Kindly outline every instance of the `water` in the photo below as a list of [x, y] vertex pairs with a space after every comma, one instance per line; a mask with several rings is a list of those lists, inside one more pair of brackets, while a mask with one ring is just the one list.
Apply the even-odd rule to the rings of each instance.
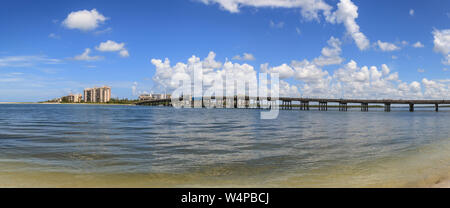
[[450, 144], [449, 111], [436, 113], [431, 109], [418, 109], [412, 114], [407, 109], [393, 108], [393, 112], [386, 113], [379, 109], [372, 109], [365, 113], [353, 108], [348, 112], [340, 112], [333, 110], [326, 112], [293, 110], [281, 111], [277, 120], [260, 120], [260, 111], [255, 109], [186, 109], [178, 110], [166, 107], [95, 105], [69, 105], [5, 104], [0, 106], [0, 187], [7, 187], [302, 187], [414, 187], [431, 186], [447, 178], [450, 174]]

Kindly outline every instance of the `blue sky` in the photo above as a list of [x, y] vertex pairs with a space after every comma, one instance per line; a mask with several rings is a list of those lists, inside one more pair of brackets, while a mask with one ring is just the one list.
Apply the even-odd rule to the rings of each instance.
[[[116, 0], [94, 1], [60, 1], [4, 0], [0, 9], [0, 102], [15, 101], [38, 101], [51, 99], [70, 93], [81, 93], [83, 88], [106, 85], [111, 86], [113, 97], [136, 98], [139, 93], [162, 91], [168, 82], [159, 76], [165, 68], [155, 64], [157, 60], [171, 59], [168, 71], [175, 71], [173, 67], [178, 61], [189, 65], [188, 60], [194, 55], [202, 61], [212, 51], [215, 56], [214, 60], [221, 64], [213, 70], [220, 71], [227, 62], [239, 64], [234, 67], [239, 70], [246, 64], [256, 72], [266, 71], [286, 73], [281, 87], [284, 94], [291, 96], [360, 97], [392, 97], [445, 98], [449, 95], [450, 61], [449, 54], [450, 28], [450, 1], [441, 0], [427, 1], [400, 0], [396, 1], [316, 0], [323, 9], [315, 10], [309, 9], [313, 1], [301, 0], [264, 0], [260, 1], [234, 0], [184, 0], [120, 1]], [[352, 34], [363, 34], [369, 44], [363, 49]], [[321, 65], [314, 60], [321, 56], [339, 61]], [[80, 15], [70, 19], [70, 13], [84, 12], [90, 19]], [[326, 47], [334, 49], [331, 55], [322, 51]], [[328, 46], [331, 36], [338, 47]], [[88, 56], [81, 56], [86, 50], [90, 50]], [[368, 89], [362, 95], [360, 89]], [[268, 68], [260, 67], [267, 62]]]

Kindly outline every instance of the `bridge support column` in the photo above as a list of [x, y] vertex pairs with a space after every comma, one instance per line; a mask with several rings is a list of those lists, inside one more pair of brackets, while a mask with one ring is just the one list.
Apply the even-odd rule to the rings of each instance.
[[391, 110], [391, 104], [389, 103], [385, 103], [384, 110], [386, 112], [390, 112]]
[[[269, 109], [274, 109], [272, 108], [276, 107], [276, 102], [278, 101], [274, 101], [270, 100], [271, 101], [268, 100], [267, 102], [269, 106]], [[279, 109], [279, 106], [278, 107]]]
[[414, 112], [414, 104], [409, 104], [409, 110], [410, 112]]
[[435, 111], [438, 112], [439, 110], [439, 104], [435, 104]]
[[368, 112], [368, 103], [361, 103], [361, 111], [366, 112]]
[[309, 110], [309, 101], [301, 101], [300, 106], [300, 110], [306, 110], [304, 111]]
[[339, 103], [339, 111], [347, 111], [348, 108], [347, 103]]
[[237, 96], [234, 96], [234, 101], [233, 102], [234, 108], [238, 108], [238, 101]]
[[319, 111], [327, 111], [328, 107], [327, 106], [327, 102], [319, 102]]
[[292, 101], [287, 101], [287, 109], [291, 110], [292, 108]]

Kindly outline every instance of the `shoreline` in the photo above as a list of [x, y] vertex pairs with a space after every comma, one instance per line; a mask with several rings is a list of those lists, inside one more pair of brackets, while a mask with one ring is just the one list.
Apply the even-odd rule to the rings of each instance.
[[56, 105], [123, 105], [134, 106], [137, 104], [128, 104], [112, 103], [34, 103], [37, 104]]
[[[284, 183], [279, 184], [275, 183], [263, 183], [259, 182], [253, 183], [241, 183], [243, 180], [231, 181], [227, 181], [223, 183], [219, 183], [209, 180], [203, 181], [195, 176], [172, 174], [155, 173], [150, 175], [146, 174], [102, 173], [92, 173], [88, 174], [69, 172], [47, 172], [43, 171], [29, 172], [0, 172], [0, 187], [5, 188], [99, 188], [174, 188], [178, 187], [197, 188], [434, 188], [450, 188], [450, 178], [440, 179], [435, 183], [427, 184], [420, 183], [399, 185], [397, 184], [381, 184], [375, 185], [363, 184], [357, 185], [353, 184], [345, 185], [328, 185], [314, 186], [294, 184], [291, 185]], [[51, 180], [47, 180], [50, 176]]]
[[123, 105], [134, 106], [137, 104], [129, 104], [111, 103], [51, 103], [47, 102], [43, 103], [37, 102], [0, 102], [0, 106], [2, 104], [30, 104], [47, 105]]

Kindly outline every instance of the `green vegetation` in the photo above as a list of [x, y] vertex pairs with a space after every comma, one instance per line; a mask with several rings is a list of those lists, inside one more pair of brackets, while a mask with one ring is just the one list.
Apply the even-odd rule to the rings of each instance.
[[111, 98], [111, 100], [106, 104], [136, 104], [136, 103], [140, 101], [138, 100], [129, 100], [128, 98], [122, 99], [115, 98]]
[[51, 100], [39, 102], [37, 103], [51, 103], [70, 104], [99, 104], [106, 105], [110, 104], [115, 105], [131, 105], [135, 104], [140, 101], [138, 100], [130, 100], [127, 98], [122, 99], [116, 98], [111, 98], [111, 100], [109, 102], [105, 103], [101, 103], [95, 102], [97, 103], [91, 102], [85, 102], [82, 100], [81, 102], [77, 103], [70, 102], [65, 98], [64, 98], [60, 101], [62, 102], [59, 102], [55, 100]]

